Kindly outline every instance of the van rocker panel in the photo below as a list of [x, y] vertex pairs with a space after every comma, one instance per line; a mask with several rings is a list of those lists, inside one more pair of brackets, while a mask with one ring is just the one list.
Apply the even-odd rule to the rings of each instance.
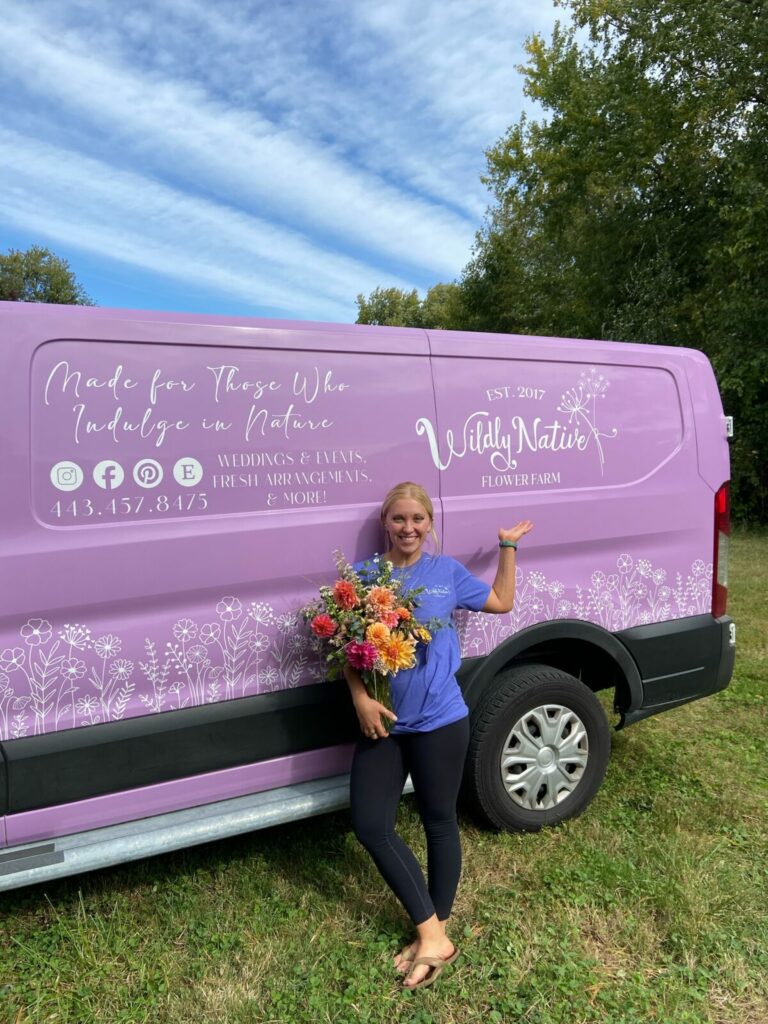
[[208, 772], [350, 742], [356, 736], [357, 722], [345, 682], [310, 685], [195, 707], [3, 742], [0, 747], [6, 766], [6, 783], [0, 795], [0, 814], [14, 814]]

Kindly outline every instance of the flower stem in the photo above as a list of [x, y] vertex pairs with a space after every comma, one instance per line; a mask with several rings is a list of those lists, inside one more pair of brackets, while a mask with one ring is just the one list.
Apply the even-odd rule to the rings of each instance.
[[[369, 696], [373, 699], [384, 705], [387, 709], [392, 710], [391, 689], [390, 680], [388, 676], [374, 671], [363, 674], [364, 682]], [[390, 719], [382, 713], [380, 717], [382, 725], [388, 733], [392, 724]]]

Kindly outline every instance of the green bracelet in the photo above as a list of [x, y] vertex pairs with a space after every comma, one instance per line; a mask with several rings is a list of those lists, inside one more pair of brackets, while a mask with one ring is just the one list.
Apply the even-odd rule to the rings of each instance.
[[502, 548], [511, 547], [517, 550], [518, 546], [517, 542], [506, 540], [499, 540], [499, 547]]

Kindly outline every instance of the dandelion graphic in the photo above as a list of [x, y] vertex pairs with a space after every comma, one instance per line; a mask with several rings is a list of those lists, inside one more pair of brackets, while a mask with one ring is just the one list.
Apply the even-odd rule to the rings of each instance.
[[268, 604], [263, 602], [252, 602], [249, 608], [249, 614], [257, 624], [268, 625], [274, 621], [274, 615], [272, 607]]
[[597, 426], [597, 412], [596, 403], [598, 398], [604, 398], [610, 383], [593, 366], [588, 373], [582, 372], [578, 384], [566, 390], [562, 395], [557, 411], [568, 414], [569, 423], [582, 421], [588, 432], [588, 436], [594, 440], [599, 455], [601, 476], [604, 472], [605, 458], [601, 438], [615, 438], [618, 434], [617, 427], [608, 432], [601, 432]]
[[70, 649], [70, 655], [73, 649], [83, 651], [91, 646], [90, 636], [91, 630], [79, 624], [65, 624], [64, 629], [59, 634], [60, 638]]

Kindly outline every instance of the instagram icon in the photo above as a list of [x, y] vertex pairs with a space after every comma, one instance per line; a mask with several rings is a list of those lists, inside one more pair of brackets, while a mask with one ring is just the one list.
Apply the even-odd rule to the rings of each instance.
[[79, 488], [83, 482], [84, 478], [84, 472], [78, 464], [71, 461], [61, 461], [54, 465], [50, 473], [50, 478], [52, 483], [58, 490], [68, 492], [73, 491]]

